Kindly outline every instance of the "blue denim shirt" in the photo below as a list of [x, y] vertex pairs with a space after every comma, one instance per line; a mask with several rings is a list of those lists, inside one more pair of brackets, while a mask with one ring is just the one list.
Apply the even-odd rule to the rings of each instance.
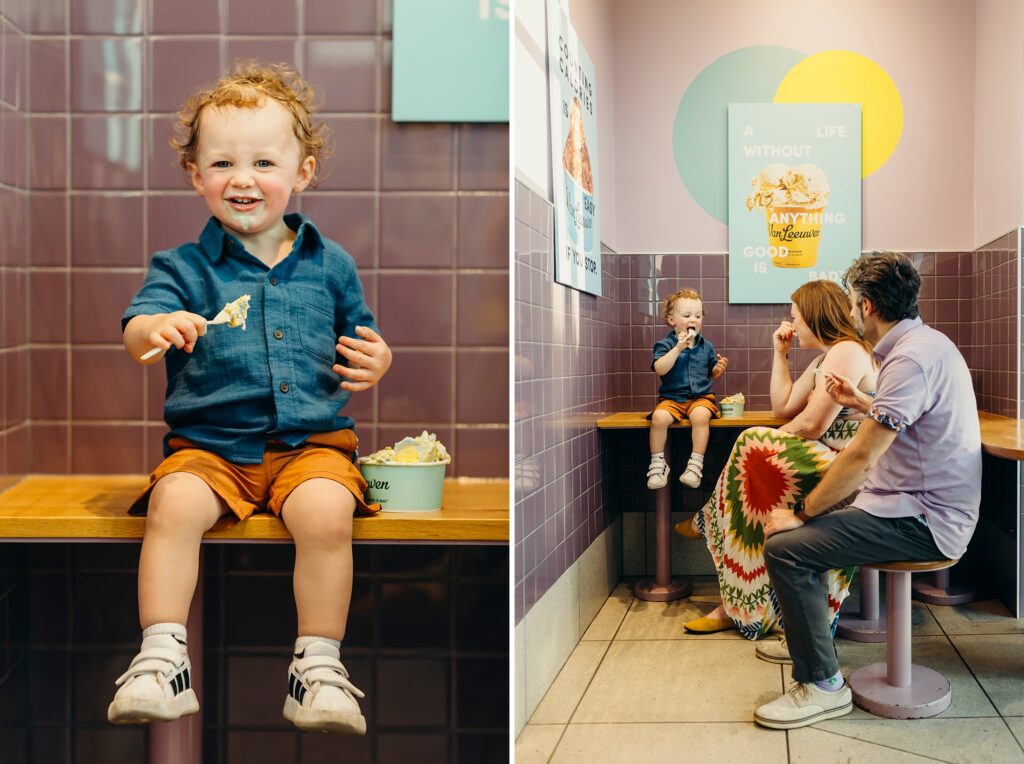
[[341, 379], [330, 367], [344, 359], [334, 350], [338, 335], [354, 337], [357, 324], [378, 330], [366, 303], [352, 257], [337, 244], [322, 237], [317, 228], [300, 214], [285, 215], [285, 223], [298, 234], [288, 256], [271, 268], [246, 251], [238, 238], [224, 231], [215, 217], [210, 219], [196, 242], [154, 254], [146, 280], [122, 317], [122, 330], [132, 317], [184, 310], [212, 319], [226, 304], [247, 293], [251, 298], [246, 331], [223, 324], [209, 327], [190, 355], [172, 347], [165, 356], [168, 383], [165, 401], [165, 419], [171, 430], [164, 440], [165, 456], [169, 454], [168, 439], [177, 435], [236, 463], [261, 463], [268, 436], [295, 447], [313, 433], [354, 428], [354, 420], [339, 414], [352, 394], [340, 388]]
[[[661, 382], [659, 393], [660, 397], [682, 402], [710, 393], [712, 388], [711, 372], [716, 364], [716, 353], [712, 344], [699, 334], [695, 346], [682, 351], [671, 370], [660, 378]], [[674, 329], [654, 345], [652, 364], [667, 353], [677, 344], [677, 337]]]

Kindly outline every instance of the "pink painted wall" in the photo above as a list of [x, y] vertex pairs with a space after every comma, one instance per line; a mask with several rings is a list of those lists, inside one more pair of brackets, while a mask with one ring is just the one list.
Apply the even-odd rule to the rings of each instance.
[[[831, 49], [851, 50], [873, 59], [887, 71], [901, 92], [905, 122], [900, 143], [887, 163], [863, 182], [864, 249], [967, 250], [974, 247], [975, 3], [962, 0], [868, 0], [843, 4], [827, 0], [794, 0], [784, 5], [731, 0], [701, 3], [670, 0], [644, 0], [640, 2], [610, 4], [611, 56], [614, 79], [615, 222], [607, 225], [614, 235], [601, 237], [618, 252], [706, 252], [727, 250], [727, 228], [698, 207], [681, 181], [673, 157], [671, 134], [676, 111], [685, 89], [702, 69], [727, 52], [754, 45], [783, 45], [808, 54]], [[577, 21], [580, 35], [593, 54], [601, 44], [587, 37]], [[602, 167], [609, 150], [602, 133]]]
[[1024, 96], [1024, 5], [1018, 0], [977, 0], [975, 92], [974, 199], [974, 245], [979, 247], [994, 240], [1024, 222], [1024, 122], [1021, 115]]

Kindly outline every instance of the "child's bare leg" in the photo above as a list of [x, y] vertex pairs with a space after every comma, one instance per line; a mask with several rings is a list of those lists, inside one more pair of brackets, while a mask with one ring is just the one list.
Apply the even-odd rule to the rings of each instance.
[[709, 439], [709, 422], [711, 418], [711, 411], [707, 408], [703, 406], [698, 406], [691, 409], [688, 415], [691, 423], [691, 431], [692, 449], [694, 454], [704, 455], [706, 451]]
[[650, 445], [650, 453], [655, 454], [664, 451], [665, 444], [667, 440], [667, 430], [674, 420], [671, 414], [663, 409], [658, 409], [653, 412], [651, 422], [649, 439]]
[[651, 452], [651, 459], [647, 473], [647, 488], [654, 490], [662, 488], [667, 484], [669, 468], [665, 459], [664, 450], [667, 439], [667, 429], [673, 420], [673, 416], [663, 409], [657, 409], [652, 413], [649, 439]]
[[199, 552], [203, 533], [212, 526], [227, 509], [225, 504], [201, 478], [189, 473], [173, 473], [159, 480], [151, 493], [139, 565], [138, 590], [140, 623], [143, 628], [159, 623], [185, 624], [197, 581]]
[[352, 520], [355, 509], [355, 499], [351, 492], [341, 484], [327, 478], [313, 478], [304, 482], [291, 492], [282, 509], [282, 519], [294, 539], [296, 554], [293, 582], [298, 618], [298, 632], [300, 636], [320, 636], [340, 641], [344, 636], [351, 597], [353, 573], [352, 552]]

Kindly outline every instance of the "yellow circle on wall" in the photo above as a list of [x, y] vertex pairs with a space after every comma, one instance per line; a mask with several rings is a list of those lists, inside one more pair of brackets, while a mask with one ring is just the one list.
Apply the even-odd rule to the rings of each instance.
[[899, 91], [890, 76], [879, 64], [864, 56], [850, 51], [830, 50], [808, 56], [795, 65], [784, 77], [777, 89], [773, 101], [780, 102], [860, 103], [862, 115], [862, 177], [867, 177], [886, 163], [898, 144], [903, 127], [903, 110]]

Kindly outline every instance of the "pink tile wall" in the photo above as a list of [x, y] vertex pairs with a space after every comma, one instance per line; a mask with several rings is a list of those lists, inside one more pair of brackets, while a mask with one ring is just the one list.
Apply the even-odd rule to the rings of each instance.
[[517, 622], [609, 524], [611, 496], [604, 462], [607, 454], [593, 424], [598, 412], [619, 410], [628, 402], [628, 376], [624, 349], [629, 347], [628, 305], [623, 288], [628, 259], [606, 251], [602, 257], [604, 297], [596, 298], [554, 283], [550, 275], [553, 256], [551, 205], [521, 184], [516, 185], [515, 284], [516, 340], [514, 358], [515, 380], [515, 449], [513, 475], [515, 490], [515, 605]]
[[29, 120], [29, 51], [30, 8], [26, 2], [9, 2], [0, 7], [0, 303], [3, 307], [0, 319], [0, 388], [3, 392], [0, 404], [0, 490], [19, 479], [29, 468], [30, 421], [29, 346], [29, 299], [27, 294], [29, 254], [32, 244], [29, 222], [30, 210], [28, 148]]
[[[2, 19], [4, 39], [32, 69], [3, 60], [4, 165], [0, 169], [5, 214], [31, 219], [34, 244], [28, 261], [22, 235], [4, 247], [4, 296], [21, 314], [4, 315], [4, 381], [31, 378], [32, 402], [11, 403], [12, 412], [32, 417], [32, 470], [51, 472], [143, 472], [161, 458], [163, 368], [144, 370], [126, 357], [120, 344], [119, 315], [142, 280], [151, 253], [196, 238], [208, 215], [189, 187], [166, 140], [175, 111], [194, 88], [219, 75], [239, 55], [293, 63], [323, 94], [322, 116], [333, 130], [335, 153], [326, 163], [319, 189], [304, 194], [294, 205], [355, 256], [371, 308], [396, 355], [393, 368], [376, 390], [354, 396], [350, 405], [365, 452], [424, 429], [435, 431], [452, 449], [454, 475], [501, 476], [508, 473], [508, 130], [506, 125], [394, 125], [390, 119], [390, 2], [386, 0], [254, 2], [183, 0], [44, 0], [24, 5], [34, 27], [28, 35], [10, 19]], [[5, 413], [3, 444], [18, 439], [18, 429]], [[31, 194], [12, 180], [16, 174], [29, 177]]]
[[1019, 295], [1019, 279], [1020, 257], [1017, 232], [1013, 232], [972, 253], [965, 253], [960, 260], [960, 287], [965, 296], [960, 301], [961, 320], [970, 325], [969, 344], [965, 351], [975, 385], [980, 410], [1016, 418], [1020, 416], [1020, 370], [1018, 366], [1020, 336]]

